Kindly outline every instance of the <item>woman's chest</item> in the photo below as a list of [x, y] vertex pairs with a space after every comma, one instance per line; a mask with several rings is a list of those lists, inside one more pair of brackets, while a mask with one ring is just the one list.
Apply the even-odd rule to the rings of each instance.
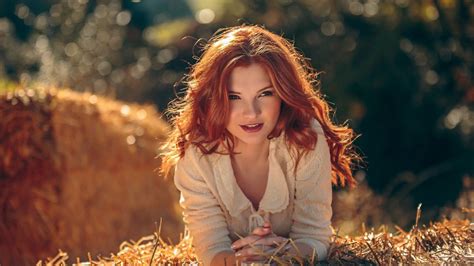
[[249, 182], [238, 182], [239, 187], [247, 198], [252, 204], [255, 210], [259, 209], [259, 204], [263, 197], [265, 192], [266, 182], [266, 180], [260, 180], [256, 179], [259, 181]]
[[264, 165], [250, 165], [246, 168], [234, 168], [234, 175], [238, 186], [243, 193], [249, 200], [252, 204], [255, 210], [259, 208], [259, 204], [263, 197], [267, 186], [268, 178], [268, 164]]

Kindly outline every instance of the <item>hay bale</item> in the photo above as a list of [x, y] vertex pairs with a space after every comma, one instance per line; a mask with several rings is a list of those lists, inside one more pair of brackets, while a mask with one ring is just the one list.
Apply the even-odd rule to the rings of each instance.
[[161, 120], [155, 108], [150, 105], [129, 104], [84, 93], [79, 93], [68, 90], [37, 90], [19, 90], [0, 95], [0, 213], [0, 264], [31, 264], [61, 248], [74, 257], [85, 259], [88, 252], [93, 256], [110, 254], [123, 240], [137, 238], [154, 229], [154, 222], [162, 218], [166, 220], [162, 230], [163, 234], [175, 240], [180, 236], [175, 228], [183, 228], [178, 203], [179, 196], [170, 179], [164, 181], [154, 170], [158, 168], [160, 162], [156, 157], [160, 143], [164, 140], [169, 130], [167, 124]]

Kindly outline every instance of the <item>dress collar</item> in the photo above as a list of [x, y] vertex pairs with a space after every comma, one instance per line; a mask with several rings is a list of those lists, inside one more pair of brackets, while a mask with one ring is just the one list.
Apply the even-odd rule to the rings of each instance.
[[[280, 164], [277, 160], [276, 155], [284, 144], [284, 133], [278, 137], [270, 140], [269, 155], [269, 169], [267, 185], [263, 196], [259, 204], [259, 212], [265, 212], [276, 213], [282, 211], [288, 206], [289, 200], [289, 195], [288, 186], [285, 175]], [[230, 155], [219, 155], [216, 164], [217, 173], [216, 178], [216, 184], [219, 195], [231, 216], [236, 217], [249, 207], [253, 210], [252, 204], [239, 187], [235, 178], [231, 163]]]

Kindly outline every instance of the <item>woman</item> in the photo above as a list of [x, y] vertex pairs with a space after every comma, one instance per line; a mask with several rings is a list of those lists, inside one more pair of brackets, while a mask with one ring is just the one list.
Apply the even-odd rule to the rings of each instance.
[[332, 184], [355, 184], [350, 168], [357, 155], [352, 151], [353, 131], [347, 127], [334, 125], [329, 118], [330, 107], [313, 87], [318, 75], [287, 40], [258, 26], [239, 26], [226, 29], [215, 35], [205, 47], [203, 55], [192, 68], [186, 80], [188, 90], [185, 97], [168, 109], [172, 116], [173, 131], [165, 145], [167, 152], [163, 154], [162, 171], [166, 176], [174, 166], [174, 183], [181, 193], [180, 203], [183, 208], [184, 220], [191, 234], [197, 255], [205, 265], [233, 265], [237, 261], [257, 259], [261, 252], [271, 252], [275, 247], [292, 239], [298, 250], [293, 245], [287, 245], [288, 252], [305, 256], [317, 255], [318, 260], [326, 259], [331, 233], [331, 218]]

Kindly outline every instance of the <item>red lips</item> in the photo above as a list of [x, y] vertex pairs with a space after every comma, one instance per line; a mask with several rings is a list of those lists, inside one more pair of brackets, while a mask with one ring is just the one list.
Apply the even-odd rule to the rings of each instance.
[[256, 123], [258, 124], [254, 124], [240, 125], [243, 130], [249, 133], [252, 133], [260, 131], [263, 127], [263, 123]]

